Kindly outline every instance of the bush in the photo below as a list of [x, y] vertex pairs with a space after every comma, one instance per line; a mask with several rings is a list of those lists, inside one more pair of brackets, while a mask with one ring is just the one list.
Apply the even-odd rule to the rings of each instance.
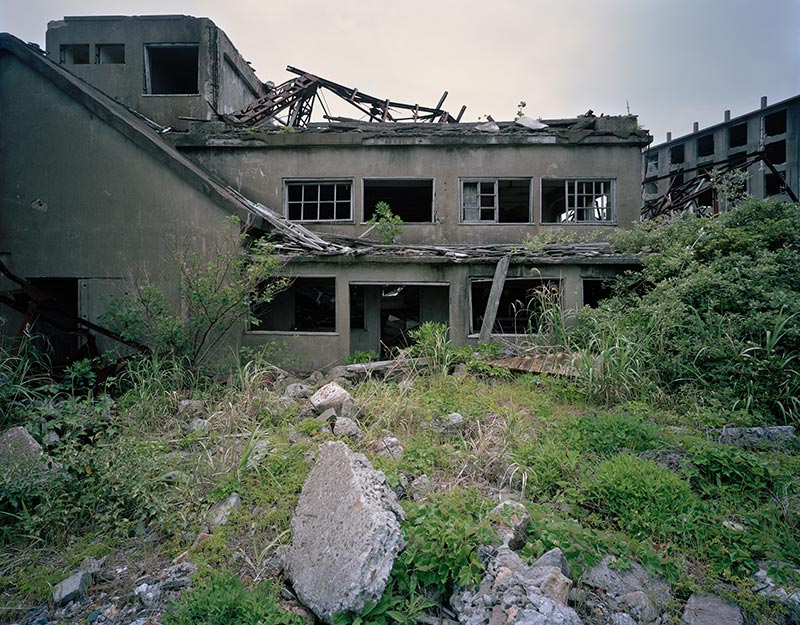
[[602, 462], [593, 473], [587, 476], [583, 484], [582, 503], [597, 511], [603, 516], [615, 522], [619, 528], [636, 538], [649, 538], [655, 540], [670, 540], [696, 527], [697, 515], [700, 508], [700, 501], [692, 491], [689, 484], [663, 467], [628, 453], [622, 453]]
[[589, 451], [605, 456], [622, 451], [641, 452], [659, 447], [658, 429], [655, 424], [633, 411], [625, 410], [611, 413], [604, 413], [588, 416], [583, 416], [577, 419], [573, 426], [579, 437], [580, 445]]
[[176, 603], [163, 617], [164, 625], [303, 625], [303, 620], [300, 616], [283, 610], [278, 603], [277, 590], [271, 583], [262, 583], [248, 590], [238, 577], [229, 572], [215, 570], [209, 578], [183, 595], [180, 602]]

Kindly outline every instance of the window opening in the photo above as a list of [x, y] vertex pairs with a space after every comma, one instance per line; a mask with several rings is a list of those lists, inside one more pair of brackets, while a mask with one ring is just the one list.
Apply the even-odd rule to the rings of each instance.
[[774, 165], [782, 164], [786, 162], [786, 143], [785, 139], [780, 141], [776, 141], [766, 144], [765, 149], [765, 154], [769, 161]]
[[294, 279], [287, 289], [277, 294], [272, 301], [258, 306], [253, 312], [257, 322], [251, 325], [250, 330], [271, 331], [334, 332], [336, 328], [336, 307], [335, 278], [307, 278], [303, 277]]
[[657, 183], [649, 182], [644, 185], [644, 193], [648, 195], [654, 195], [658, 193], [658, 187]]
[[729, 148], [741, 147], [747, 145], [747, 122], [743, 122], [729, 128], [728, 132], [729, 144]]
[[787, 114], [786, 109], [769, 114], [764, 117], [765, 134], [768, 136], [773, 136], [786, 133], [787, 129]]
[[649, 154], [646, 159], [646, 175], [653, 175], [657, 174], [658, 170], [659, 153], [655, 153], [653, 154]]
[[286, 182], [286, 214], [289, 219], [295, 221], [347, 221], [352, 220], [352, 183], [348, 181], [326, 181], [322, 182]]
[[96, 54], [95, 62], [98, 64], [125, 64], [125, 48], [124, 44], [96, 44], [95, 48]]
[[582, 278], [583, 300], [583, 305], [586, 306], [596, 307], [603, 300], [612, 296], [613, 292], [613, 280], [606, 278]]
[[462, 212], [462, 222], [511, 223], [530, 223], [531, 219], [530, 210], [530, 179], [486, 179], [484, 180], [464, 180], [461, 184]]
[[685, 159], [685, 144], [680, 144], [670, 148], [670, 163], [673, 165], [680, 164], [684, 163]]
[[352, 283], [349, 287], [350, 313], [350, 330], [366, 330], [366, 291], [364, 285], [354, 285]]
[[398, 216], [406, 223], [433, 223], [433, 179], [364, 179], [364, 196], [363, 201], [365, 222], [373, 217], [376, 205], [380, 202], [386, 202], [390, 207], [392, 213]]
[[172, 44], [158, 45], [152, 44], [145, 47], [146, 92], [155, 95], [191, 95], [199, 93], [198, 83], [199, 79], [198, 60], [199, 44]]
[[765, 196], [771, 196], [780, 195], [786, 193], [786, 186], [782, 178], [772, 173], [765, 173], [764, 178]]
[[[539, 279], [511, 278], [505, 281], [491, 334], [528, 334], [538, 332], [543, 315], [549, 307], [560, 304], [560, 282], [556, 279]], [[480, 332], [492, 284], [492, 279], [471, 280], [471, 333]]]
[[62, 44], [60, 47], [60, 64], [89, 64], [90, 60], [89, 43], [85, 44]]
[[601, 223], [614, 221], [614, 180], [576, 179], [572, 180], [542, 179], [542, 223]]
[[697, 154], [698, 158], [709, 157], [714, 155], [715, 148], [714, 145], [714, 134], [707, 134], [697, 139]]

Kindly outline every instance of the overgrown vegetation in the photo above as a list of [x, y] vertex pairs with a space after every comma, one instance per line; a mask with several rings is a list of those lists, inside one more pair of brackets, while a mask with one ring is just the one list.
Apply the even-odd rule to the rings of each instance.
[[[767, 603], [753, 595], [751, 575], [758, 562], [790, 589], [800, 583], [792, 569], [800, 566], [800, 458], [795, 447], [778, 452], [737, 448], [710, 440], [707, 426], [798, 422], [798, 312], [798, 206], [747, 201], [739, 209], [715, 219], [680, 219], [659, 228], [647, 224], [618, 239], [626, 251], [648, 251], [642, 271], [624, 278], [614, 297], [567, 324], [549, 300], [538, 309], [544, 317], [530, 343], [538, 349], [578, 351], [576, 380], [510, 373], [486, 364], [502, 352], [499, 344], [454, 347], [445, 326], [428, 322], [413, 331], [405, 379], [391, 382], [368, 380], [352, 388], [364, 437], [347, 443], [371, 459], [401, 496], [406, 547], [397, 559], [384, 597], [355, 614], [336, 615], [338, 625], [411, 624], [457, 586], [477, 582], [483, 573], [478, 546], [496, 541], [486, 517], [501, 493], [522, 502], [533, 517], [522, 555], [531, 561], [555, 546], [563, 549], [575, 576], [610, 552], [622, 566], [634, 560], [668, 580], [679, 600], [698, 590], [728, 589], [746, 604], [751, 622], [775, 621]], [[291, 539], [290, 518], [318, 445], [334, 435], [296, 403], [285, 401], [268, 353], [249, 352], [221, 379], [189, 366], [185, 350], [167, 348], [129, 361], [109, 380], [92, 377], [92, 369], [76, 363], [61, 382], [54, 381], [31, 341], [16, 354], [4, 353], [0, 370], [4, 427], [23, 424], [61, 468], [52, 474], [0, 471], [0, 586], [8, 615], [47, 601], [52, 588], [90, 555], [131, 573], [113, 592], [129, 593], [132, 580], [166, 566], [183, 551], [200, 567], [191, 589], [162, 619], [164, 623], [298, 623], [276, 591], [281, 581], [271, 561]], [[211, 506], [236, 491], [243, 503], [227, 524], [196, 544]], [[405, 448], [400, 456], [377, 456], [371, 443], [390, 434]], [[450, 432], [432, 427], [431, 422], [454, 411], [464, 416], [464, 429]], [[202, 401], [205, 426], [191, 425], [196, 415], [178, 412], [179, 401], [190, 398]], [[378, 354], [363, 353], [352, 361], [370, 361]]]
[[394, 243], [396, 237], [400, 235], [404, 230], [403, 220], [400, 216], [393, 213], [388, 203], [384, 202], [378, 202], [375, 206], [374, 213], [367, 223], [374, 226], [380, 234], [383, 243], [389, 244]]

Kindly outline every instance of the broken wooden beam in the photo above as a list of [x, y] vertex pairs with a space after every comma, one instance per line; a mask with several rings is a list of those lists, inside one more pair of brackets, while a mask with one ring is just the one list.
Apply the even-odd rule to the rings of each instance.
[[511, 256], [507, 255], [502, 257], [497, 264], [479, 336], [479, 343], [485, 343], [491, 340], [492, 330], [494, 324], [510, 261]]

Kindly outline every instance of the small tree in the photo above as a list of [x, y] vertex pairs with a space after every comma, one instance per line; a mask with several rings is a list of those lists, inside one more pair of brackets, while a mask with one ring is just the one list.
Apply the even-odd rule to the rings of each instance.
[[396, 236], [399, 236], [404, 230], [402, 218], [392, 212], [388, 203], [384, 202], [378, 202], [375, 207], [375, 211], [370, 219], [367, 223], [374, 225], [381, 235], [383, 242], [389, 244], [393, 243]]
[[231, 217], [226, 224], [225, 236], [213, 251], [205, 255], [173, 240], [171, 256], [181, 278], [180, 302], [172, 300], [147, 278], [131, 277], [132, 293], [125, 297], [112, 299], [103, 320], [117, 330], [124, 338], [140, 342], [156, 352], [181, 358], [189, 367], [196, 368], [210, 359], [223, 338], [238, 323], [245, 319], [252, 319], [252, 307], [270, 301], [277, 292], [286, 287], [287, 279], [276, 276], [281, 264], [271, 245], [263, 240], [251, 241], [237, 218]]

